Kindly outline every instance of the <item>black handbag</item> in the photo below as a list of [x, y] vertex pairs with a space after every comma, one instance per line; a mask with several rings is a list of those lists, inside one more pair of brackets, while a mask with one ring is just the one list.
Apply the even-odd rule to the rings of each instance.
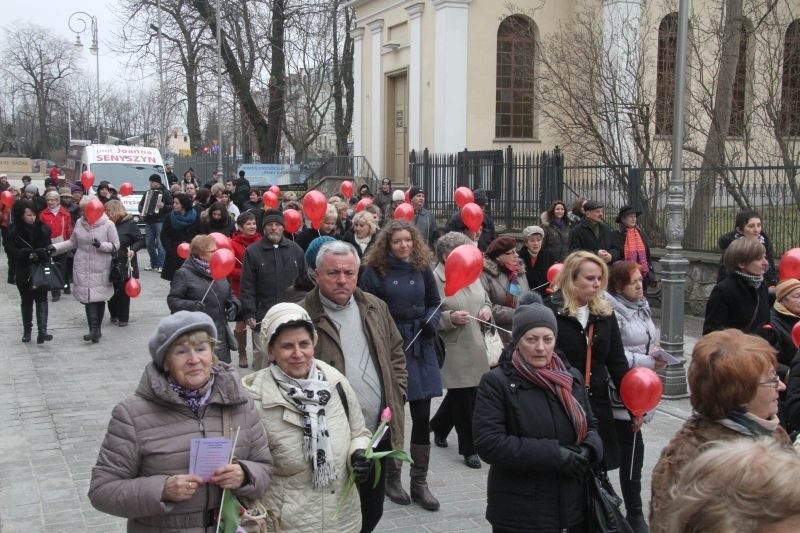
[[52, 291], [65, 289], [66, 285], [63, 274], [60, 269], [50, 257], [49, 262], [32, 263], [31, 265], [29, 281], [31, 290], [37, 291], [40, 290]]
[[118, 249], [113, 245], [111, 255], [111, 260], [109, 276], [109, 282], [116, 284], [123, 283], [131, 277], [131, 271], [132, 271], [129, 259], [125, 256], [121, 257]]
[[620, 508], [622, 500], [616, 493], [605, 471], [596, 471], [590, 468], [587, 475], [587, 506], [586, 521], [589, 531], [601, 533], [633, 533], [632, 529], [627, 522]]
[[446, 349], [445, 344], [438, 332], [434, 336], [433, 340], [437, 359], [438, 365], [440, 369], [442, 368], [446, 357]]

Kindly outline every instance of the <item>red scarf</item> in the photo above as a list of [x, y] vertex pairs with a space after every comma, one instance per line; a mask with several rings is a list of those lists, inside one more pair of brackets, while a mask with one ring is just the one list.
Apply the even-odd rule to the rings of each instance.
[[637, 263], [642, 267], [643, 275], [646, 275], [650, 269], [647, 259], [646, 247], [637, 228], [631, 227], [632, 228], [627, 228], [624, 246], [624, 260], [631, 261]]
[[514, 350], [512, 357], [512, 363], [517, 371], [528, 381], [541, 388], [549, 391], [557, 397], [569, 415], [575, 428], [577, 436], [576, 445], [580, 445], [586, 438], [588, 431], [588, 427], [585, 413], [582, 407], [572, 393], [573, 376], [569, 373], [558, 355], [554, 353], [552, 359], [546, 368], [538, 369], [533, 367], [525, 360], [518, 350]]

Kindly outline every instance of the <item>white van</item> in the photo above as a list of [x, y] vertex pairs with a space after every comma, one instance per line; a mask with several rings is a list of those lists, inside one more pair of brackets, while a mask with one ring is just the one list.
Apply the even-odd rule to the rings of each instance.
[[80, 183], [81, 174], [88, 169], [95, 175], [94, 188], [102, 181], [107, 181], [118, 191], [122, 183], [129, 182], [133, 187], [133, 193], [126, 196], [120, 196], [120, 200], [131, 215], [139, 222], [140, 215], [138, 211], [139, 202], [142, 196], [149, 188], [149, 178], [153, 173], [161, 176], [162, 184], [167, 185], [167, 181], [162, 156], [157, 148], [137, 146], [98, 144], [79, 145], [80, 141], [74, 141], [70, 153], [77, 156], [73, 167], [74, 171], [70, 183]]

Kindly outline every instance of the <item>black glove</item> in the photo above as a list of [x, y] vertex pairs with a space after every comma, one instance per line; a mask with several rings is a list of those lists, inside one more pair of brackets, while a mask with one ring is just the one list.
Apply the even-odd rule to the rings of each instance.
[[437, 332], [437, 327], [434, 325], [432, 320], [427, 322], [423, 322], [421, 327], [422, 333], [425, 337], [431, 338], [434, 337]]
[[93, 240], [91, 244], [96, 248], [98, 248], [102, 245], [101, 244], [96, 238], [94, 239]]
[[351, 462], [352, 468], [358, 482], [358, 483], [362, 483], [366, 482], [373, 467], [373, 461], [366, 458], [364, 449], [357, 449], [351, 456]]
[[56, 253], [56, 247], [51, 244], [46, 247], [45, 250], [49, 255], [52, 255]]
[[581, 453], [573, 451], [571, 449], [562, 446], [559, 451], [561, 464], [559, 470], [570, 477], [579, 478], [583, 477], [583, 476], [589, 467], [589, 462]]
[[34, 251], [35, 252], [31, 252], [28, 257], [30, 262], [33, 263], [38, 263], [39, 261], [39, 255]]
[[194, 305], [194, 310], [196, 311], [203, 312], [207, 309], [206, 308], [205, 304], [201, 301], [197, 301]]

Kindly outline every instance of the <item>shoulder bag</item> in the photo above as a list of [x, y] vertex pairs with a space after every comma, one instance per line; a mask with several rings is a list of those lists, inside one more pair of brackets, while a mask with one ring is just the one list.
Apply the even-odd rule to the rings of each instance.
[[40, 262], [31, 264], [29, 281], [31, 290], [36, 291], [43, 290], [50, 291], [61, 290], [66, 287], [63, 275], [61, 271], [51, 257], [48, 262]]
[[486, 330], [483, 335], [488, 363], [491, 368], [495, 367], [498, 363], [504, 348], [503, 342], [494, 324], [494, 320], [493, 317], [491, 321], [493, 325]]
[[622, 500], [615, 492], [605, 471], [596, 471], [590, 468], [587, 474], [587, 493], [586, 500], [587, 504], [586, 523], [589, 531], [601, 533], [633, 533], [632, 529], [626, 520], [620, 508]]
[[121, 257], [120, 251], [112, 244], [110, 271], [109, 274], [109, 282], [116, 284], [121, 284], [128, 280], [131, 276], [132, 270], [129, 258], [127, 256]]

